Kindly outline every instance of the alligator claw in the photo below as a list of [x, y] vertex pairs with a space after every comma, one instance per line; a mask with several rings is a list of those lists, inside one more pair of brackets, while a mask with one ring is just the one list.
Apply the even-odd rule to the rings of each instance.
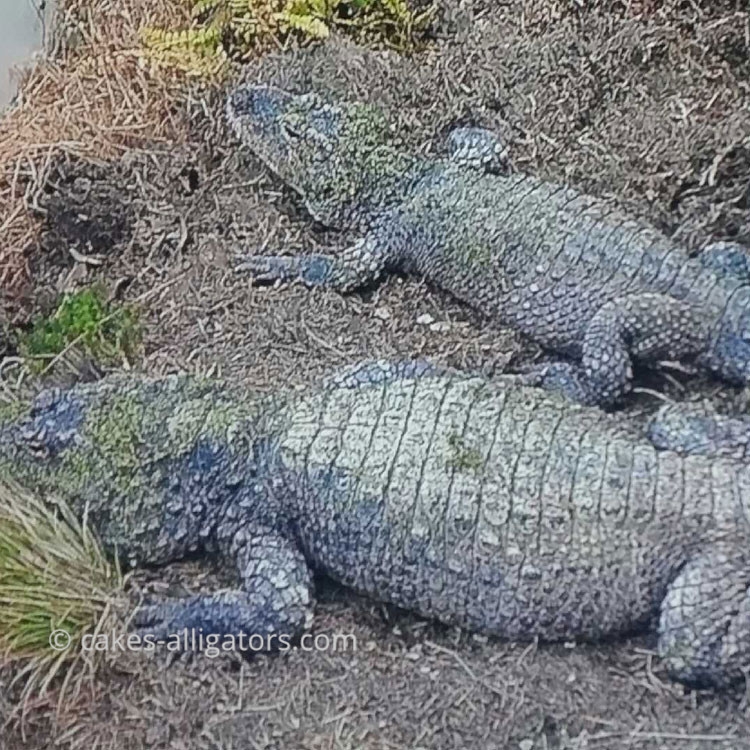
[[294, 259], [277, 256], [243, 256], [234, 266], [234, 271], [238, 273], [251, 273], [254, 282], [267, 283], [288, 280], [296, 275], [294, 268]]

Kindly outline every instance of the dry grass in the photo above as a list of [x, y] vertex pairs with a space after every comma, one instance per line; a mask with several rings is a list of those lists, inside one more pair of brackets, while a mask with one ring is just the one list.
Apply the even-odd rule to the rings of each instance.
[[15, 309], [30, 279], [24, 252], [37, 235], [37, 224], [26, 208], [33, 205], [50, 159], [62, 151], [99, 159], [108, 158], [146, 142], [178, 142], [184, 138], [183, 126], [174, 115], [175, 106], [183, 91], [177, 80], [164, 74], [153, 76], [141, 59], [139, 47], [139, 30], [147, 26], [188, 22], [186, 5], [174, 0], [68, 0], [60, 11], [61, 21], [51, 59], [35, 66], [22, 82], [18, 104], [0, 119], [0, 289], [0, 308]]
[[[17, 309], [29, 290], [30, 272], [25, 253], [38, 236], [38, 224], [26, 208], [37, 208], [37, 195], [44, 183], [49, 163], [61, 152], [105, 160], [134, 147], [164, 143], [178, 144], [186, 139], [185, 121], [176, 114], [187, 93], [184, 69], [155, 64], [160, 55], [143, 47], [144, 31], [186, 29], [191, 26], [191, 2], [176, 0], [60, 0], [59, 20], [49, 59], [31, 69], [20, 87], [19, 103], [0, 119], [0, 311], [0, 316]], [[374, 14], [372, 22], [394, 25], [394, 33], [408, 39], [419, 19], [430, 15], [414, 16], [398, 2], [383, 6], [397, 8], [390, 14]], [[163, 40], [178, 39], [193, 32], [167, 33], [161, 32]], [[272, 28], [267, 29], [268, 46], [280, 46]], [[170, 44], [164, 42], [161, 56], [169, 63]], [[219, 33], [228, 33], [230, 28], [219, 27]]]

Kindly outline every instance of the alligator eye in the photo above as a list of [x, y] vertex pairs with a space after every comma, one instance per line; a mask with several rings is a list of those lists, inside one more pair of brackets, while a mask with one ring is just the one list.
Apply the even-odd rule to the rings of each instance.
[[283, 122], [283, 128], [285, 133], [294, 139], [297, 139], [301, 137], [301, 131], [296, 127], [294, 125], [287, 122]]
[[31, 440], [26, 442], [26, 448], [34, 457], [42, 459], [49, 457], [49, 452], [45, 442], [38, 440]]

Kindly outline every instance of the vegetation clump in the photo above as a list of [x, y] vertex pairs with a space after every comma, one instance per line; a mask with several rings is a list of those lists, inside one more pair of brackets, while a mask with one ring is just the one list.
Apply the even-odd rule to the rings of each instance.
[[52, 315], [38, 319], [29, 331], [19, 333], [19, 351], [28, 359], [32, 369], [38, 372], [46, 369], [51, 361], [71, 347], [78, 346], [95, 361], [105, 365], [132, 358], [140, 339], [137, 315], [131, 308], [108, 302], [102, 290], [95, 286], [64, 296], [58, 307]]
[[432, 19], [434, 5], [418, 11], [411, 7], [409, 0], [196, 0], [192, 6], [193, 25], [184, 29], [147, 28], [141, 33], [145, 57], [152, 63], [179, 69], [191, 75], [207, 77], [220, 77], [230, 69], [232, 62], [241, 62], [292, 37], [302, 41], [324, 39], [336, 28], [362, 40], [379, 42], [403, 50], [413, 49]]
[[458, 471], [470, 473], [476, 473], [480, 472], [484, 465], [484, 460], [481, 452], [478, 448], [467, 445], [463, 437], [458, 434], [453, 433], [448, 436], [448, 443], [451, 453], [448, 463], [448, 465]]

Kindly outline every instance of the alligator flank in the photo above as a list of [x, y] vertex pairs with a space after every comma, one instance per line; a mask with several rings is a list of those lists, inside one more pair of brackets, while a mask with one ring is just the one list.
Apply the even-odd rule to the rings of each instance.
[[[662, 451], [613, 417], [519, 382], [433, 374], [410, 377], [387, 365], [369, 366], [336, 384], [263, 396], [222, 384], [176, 376], [158, 380], [116, 378], [42, 394], [30, 408], [0, 425], [0, 474], [34, 491], [54, 490], [93, 525], [105, 546], [131, 565], [162, 564], [195, 552], [216, 556], [238, 575], [237, 589], [155, 601], [139, 610], [135, 621], [141, 632], [161, 639], [190, 627], [209, 633], [298, 634], [310, 625], [313, 603], [312, 571], [321, 571], [360, 592], [453, 625], [509, 639], [598, 640], [649, 628], [658, 632], [659, 651], [676, 680], [721, 687], [738, 680], [750, 665], [750, 558], [746, 520], [750, 497], [750, 467], [743, 459]], [[674, 439], [675, 423], [657, 431], [662, 442]], [[695, 438], [691, 443], [710, 455], [711, 441]]]
[[498, 175], [503, 149], [492, 132], [468, 126], [453, 131], [448, 138], [449, 158], [411, 154], [400, 147], [382, 112], [373, 106], [328, 102], [313, 94], [297, 96], [265, 85], [237, 88], [227, 99], [227, 119], [242, 143], [258, 155], [272, 171], [300, 194], [312, 218], [353, 235], [354, 243], [344, 251], [295, 257], [272, 255], [246, 256], [238, 266], [259, 281], [299, 280], [310, 286], [327, 286], [345, 292], [374, 281], [386, 271], [399, 269], [421, 275], [486, 315], [514, 328], [566, 359], [528, 372], [527, 382], [542, 385], [590, 405], [612, 405], [631, 388], [633, 361], [652, 365], [664, 359], [689, 361], [739, 385], [750, 380], [750, 258], [738, 244], [716, 243], [695, 258], [650, 225], [632, 219], [608, 203], [559, 184], [524, 175]]

